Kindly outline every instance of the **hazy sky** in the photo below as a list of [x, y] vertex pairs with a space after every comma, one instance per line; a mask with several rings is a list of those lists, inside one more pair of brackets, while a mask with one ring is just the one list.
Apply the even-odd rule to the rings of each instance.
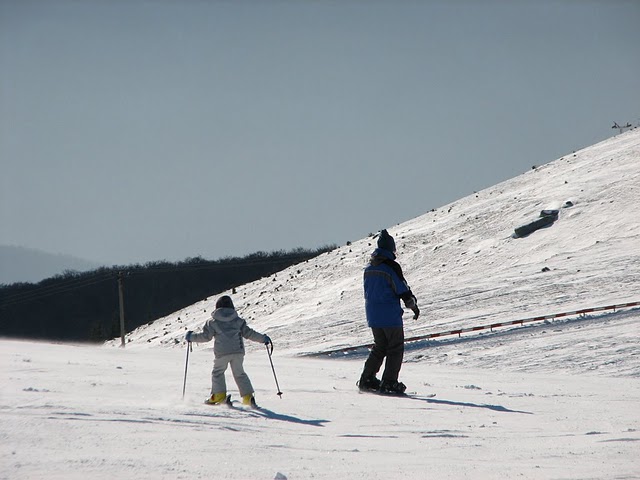
[[373, 1], [41, 0], [0, 0], [0, 244], [23, 246], [72, 255], [111, 265], [200, 256], [211, 259], [254, 252], [343, 243], [404, 221], [615, 134], [612, 122], [640, 124], [640, 1], [562, 1]]

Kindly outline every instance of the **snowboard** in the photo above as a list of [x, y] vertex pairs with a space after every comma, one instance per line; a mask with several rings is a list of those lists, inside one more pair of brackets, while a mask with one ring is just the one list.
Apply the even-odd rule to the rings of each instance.
[[404, 392], [400, 393], [386, 392], [381, 392], [377, 390], [360, 390], [359, 388], [359, 393], [376, 395], [384, 397], [392, 397], [407, 398], [424, 399], [433, 398], [437, 395], [435, 393], [425, 394], [419, 394], [416, 392]]

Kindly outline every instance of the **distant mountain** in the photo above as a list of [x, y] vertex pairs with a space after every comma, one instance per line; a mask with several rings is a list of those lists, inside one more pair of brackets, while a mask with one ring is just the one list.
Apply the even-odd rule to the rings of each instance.
[[0, 284], [9, 284], [21, 282], [35, 283], [47, 278], [60, 274], [67, 270], [82, 271], [92, 270], [99, 267], [99, 264], [68, 255], [47, 253], [39, 250], [15, 246], [0, 246]]

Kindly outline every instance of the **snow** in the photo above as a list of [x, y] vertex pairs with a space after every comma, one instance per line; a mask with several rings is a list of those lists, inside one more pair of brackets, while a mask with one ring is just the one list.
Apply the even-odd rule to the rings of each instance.
[[[468, 479], [640, 479], [640, 307], [630, 307], [408, 343], [401, 378], [415, 398], [397, 398], [358, 393], [355, 385], [366, 357], [366, 348], [328, 356], [321, 352], [372, 342], [363, 313], [361, 274], [376, 239], [366, 238], [230, 292], [240, 312], [254, 329], [269, 334], [275, 344], [273, 363], [282, 394], [280, 399], [265, 346], [248, 343], [245, 364], [262, 411], [203, 405], [209, 393], [213, 344], [196, 344], [189, 356], [185, 397], [181, 396], [186, 360], [185, 331], [199, 329], [209, 315], [218, 294], [128, 334], [126, 348], [119, 348], [119, 339], [99, 346], [0, 340], [0, 479], [82, 479], [86, 478], [187, 479], [394, 479], [399, 478]], [[405, 315], [407, 337], [610, 305], [640, 301], [640, 223], [636, 208], [640, 192], [640, 130], [636, 129], [536, 168], [517, 177], [400, 224], [375, 226], [371, 229], [388, 228], [398, 244], [398, 258], [423, 312], [417, 322]], [[536, 219], [541, 209], [560, 209], [557, 222], [524, 238], [512, 238], [514, 228]], [[238, 392], [228, 372], [228, 390], [237, 400]]]

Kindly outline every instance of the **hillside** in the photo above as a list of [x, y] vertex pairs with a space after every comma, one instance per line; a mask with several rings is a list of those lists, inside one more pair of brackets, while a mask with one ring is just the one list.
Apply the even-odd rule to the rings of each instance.
[[[398, 259], [421, 307], [422, 315], [418, 322], [406, 320], [406, 336], [415, 336], [435, 332], [639, 300], [637, 287], [640, 278], [640, 226], [636, 206], [640, 185], [640, 130], [636, 129], [533, 169], [519, 176], [403, 223], [389, 228], [398, 245]], [[361, 279], [362, 271], [375, 244], [375, 239], [365, 238], [256, 282], [238, 288], [234, 298], [241, 314], [256, 328], [268, 332], [280, 349], [292, 354], [319, 352], [371, 341], [364, 317]], [[215, 297], [174, 313], [131, 333], [127, 339], [131, 344], [181, 345], [185, 330], [199, 328], [212, 309]], [[539, 230], [524, 238], [513, 238], [514, 229], [537, 218], [543, 209], [559, 209], [558, 219], [552, 226]]]

